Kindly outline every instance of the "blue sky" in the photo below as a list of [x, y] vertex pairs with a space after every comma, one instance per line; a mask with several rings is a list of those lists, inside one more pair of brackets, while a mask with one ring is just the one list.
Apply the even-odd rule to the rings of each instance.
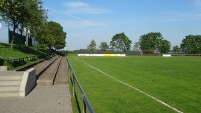
[[201, 0], [77, 0], [42, 0], [44, 7], [48, 8], [48, 19], [59, 23], [63, 26], [64, 30], [67, 34], [66, 42], [67, 42], [66, 50], [71, 50], [86, 49], [91, 40], [94, 39], [97, 44], [97, 49], [101, 42], [105, 41], [109, 44], [113, 36], [118, 33], [124, 32], [132, 41], [132, 45], [139, 40], [139, 37], [144, 34], [151, 32], [161, 32], [164, 38], [171, 42], [172, 46], [176, 45], [180, 45], [181, 41], [187, 35], [192, 34], [197, 35], [201, 35]]

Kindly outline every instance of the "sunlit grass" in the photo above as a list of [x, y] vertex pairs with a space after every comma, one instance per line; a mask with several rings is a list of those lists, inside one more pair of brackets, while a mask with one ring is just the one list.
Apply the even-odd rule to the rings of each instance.
[[107, 76], [88, 66], [80, 61], [83, 61], [101, 70], [111, 76], [143, 91], [151, 95], [184, 112], [201, 112], [201, 95], [201, 69], [200, 71], [201, 64], [201, 57], [173, 57], [169, 58], [157, 57], [95, 57], [79, 57], [70, 55], [68, 56], [69, 60], [72, 65], [75, 72], [92, 105], [94, 108], [95, 112], [99, 113], [106, 112], [110, 113], [123, 112], [127, 113], [140, 112], [174, 112], [173, 110], [135, 90], [114, 80]]

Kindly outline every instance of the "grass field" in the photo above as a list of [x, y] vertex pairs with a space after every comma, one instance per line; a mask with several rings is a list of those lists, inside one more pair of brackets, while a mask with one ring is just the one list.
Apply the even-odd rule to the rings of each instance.
[[[201, 111], [201, 57], [172, 57], [168, 58], [158, 57], [140, 57], [136, 56], [118, 57], [80, 57], [73, 55], [68, 55], [68, 58], [77, 76], [79, 81], [88, 97], [96, 113], [123, 113], [146, 112], [154, 113], [169, 112], [177, 112], [171, 108], [166, 106], [152, 98], [144, 94], [145, 93], [158, 99], [176, 109], [182, 112], [195, 113], [200, 113]], [[143, 93], [139, 91], [141, 91], [145, 92]], [[134, 89], [138, 88], [139, 90]]]

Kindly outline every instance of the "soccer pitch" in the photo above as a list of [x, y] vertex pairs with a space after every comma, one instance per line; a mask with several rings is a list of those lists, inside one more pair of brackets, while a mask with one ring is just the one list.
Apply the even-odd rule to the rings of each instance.
[[201, 112], [201, 68], [201, 57], [171, 57], [167, 58], [155, 56], [150, 56], [142, 57], [138, 56], [116, 57], [80, 57], [73, 55], [68, 55], [68, 59], [74, 70], [77, 76], [79, 81], [88, 97], [96, 113], [119, 113], [148, 112], [152, 113], [161, 112], [185, 112], [196, 113]]

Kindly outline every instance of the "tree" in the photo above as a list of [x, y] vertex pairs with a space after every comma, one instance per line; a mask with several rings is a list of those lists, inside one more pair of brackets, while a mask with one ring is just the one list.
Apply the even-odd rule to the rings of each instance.
[[175, 46], [173, 46], [172, 50], [173, 48], [173, 52], [178, 53], [179, 51], [179, 46], [177, 45]]
[[160, 51], [161, 53], [165, 53], [169, 52], [170, 48], [170, 46], [171, 46], [169, 41], [163, 39], [163, 37], [161, 33], [159, 32], [150, 32], [150, 33], [142, 35], [141, 37], [140, 35], [140, 39], [139, 41], [141, 50], [144, 52], [148, 52], [150, 53]]
[[110, 41], [110, 46], [112, 46], [112, 48], [118, 51], [129, 51], [130, 50], [132, 41], [123, 33], [118, 33], [120, 34], [117, 34], [112, 37], [112, 41]]
[[140, 45], [140, 47], [143, 52], [148, 51], [157, 51], [160, 43], [163, 38], [161, 33], [159, 32], [150, 32], [152, 33], [145, 34], [141, 36], [140, 37], [140, 41], [139, 39]]
[[42, 44], [46, 46], [50, 49], [58, 49], [56, 50], [64, 48], [66, 44], [65, 40], [66, 38], [66, 32], [63, 31], [63, 28], [59, 23], [51, 21], [46, 23], [45, 23], [40, 30], [40, 32], [38, 32], [38, 37], [41, 37], [37, 39], [39, 40], [38, 41]]
[[158, 46], [158, 50], [161, 52], [159, 53], [166, 53], [170, 51], [170, 49], [171, 45], [169, 41], [165, 40], [161, 40], [160, 43], [159, 48]]
[[109, 47], [110, 46], [106, 43], [108, 42], [101, 42], [100, 46], [99, 47], [101, 51], [106, 51]]
[[41, 12], [38, 8], [39, 6], [38, 5], [40, 0], [1, 0], [0, 3], [0, 14], [5, 22], [7, 23], [11, 23], [8, 25], [11, 25], [13, 28], [13, 30], [11, 42], [11, 50], [13, 47], [14, 37], [15, 31], [17, 28], [21, 29], [21, 32], [23, 31], [22, 29], [25, 27], [33, 26], [35, 22], [41, 21], [38, 19], [42, 17], [40, 12]]
[[87, 47], [87, 49], [91, 51], [92, 54], [92, 51], [96, 50], [96, 42], [92, 39], [90, 43]]
[[41, 25], [43, 20], [42, 16], [43, 14], [42, 6], [42, 2], [39, 0], [23, 0], [23, 3], [24, 7], [22, 11], [21, 12], [23, 15], [20, 20], [21, 22], [21, 28], [23, 28], [19, 31], [23, 31], [24, 27], [26, 28], [26, 44], [28, 47], [28, 38], [30, 34], [30, 30], [31, 32], [34, 30], [32, 29]]
[[18, 27], [18, 26], [20, 23], [21, 22], [20, 19], [23, 15], [22, 16], [21, 10], [23, 9], [22, 0], [1, 0], [0, 3], [0, 14], [5, 22], [8, 23], [12, 23], [8, 25], [12, 25], [13, 29], [12, 37], [11, 42], [11, 49], [13, 49], [14, 36], [15, 32], [15, 31]]
[[135, 42], [134, 46], [133, 47], [134, 52], [135, 51], [139, 51], [142, 57], [142, 52], [140, 46], [140, 42]]
[[133, 48], [134, 51], [139, 51], [140, 49], [140, 43], [139, 42], [135, 42]]
[[201, 53], [201, 35], [189, 35], [187, 36], [183, 39], [180, 47], [182, 48], [180, 49], [186, 53]]

